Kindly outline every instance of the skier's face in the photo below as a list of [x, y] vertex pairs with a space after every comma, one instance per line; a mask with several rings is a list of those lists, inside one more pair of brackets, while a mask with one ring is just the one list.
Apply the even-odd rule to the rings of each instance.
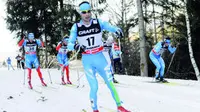
[[34, 35], [33, 37], [32, 35], [27, 38], [30, 40], [28, 41], [33, 42], [34, 38]]
[[64, 41], [63, 44], [66, 45], [67, 45], [67, 42]]
[[33, 42], [33, 39], [29, 39], [30, 42]]
[[85, 11], [81, 11], [81, 17], [84, 22], [89, 22], [91, 18], [91, 10], [87, 10]]
[[170, 43], [166, 42], [165, 41], [165, 46], [168, 47]]

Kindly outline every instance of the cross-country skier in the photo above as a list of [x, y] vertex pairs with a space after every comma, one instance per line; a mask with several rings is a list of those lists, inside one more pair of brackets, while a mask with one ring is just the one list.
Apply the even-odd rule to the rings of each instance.
[[[104, 30], [106, 30], [115, 33], [120, 39], [123, 35], [121, 29], [118, 28], [111, 25], [107, 22], [105, 22], [99, 19], [95, 19], [91, 18], [91, 7], [89, 3], [85, 1], [79, 4], [79, 8], [80, 14], [82, 19], [78, 22], [73, 25], [71, 29], [69, 41], [68, 45], [68, 49], [70, 50], [77, 49], [75, 50], [80, 49], [80, 52], [82, 52], [82, 61], [87, 80], [88, 80], [90, 87], [90, 99], [92, 106], [93, 112], [100, 112], [98, 111], [97, 102], [97, 98], [98, 84], [95, 73], [98, 72], [100, 75], [104, 80], [108, 88], [109, 88], [114, 100], [115, 100], [117, 106], [117, 110], [120, 112], [129, 112], [129, 111], [125, 109], [122, 105], [117, 92], [113, 83], [113, 80], [112, 75], [110, 70], [110, 66], [102, 52], [103, 51], [102, 32]], [[78, 39], [78, 44], [75, 44], [76, 39]]]
[[24, 69], [25, 69], [24, 65], [25, 61], [24, 56], [22, 56], [20, 62], [23, 70]]
[[17, 68], [20, 69], [21, 68], [20, 59], [21, 61], [21, 56], [18, 54], [15, 58], [17, 61]]
[[104, 45], [104, 49], [103, 52], [105, 57], [108, 62], [108, 63], [112, 63], [110, 64], [111, 66], [110, 67], [113, 78], [113, 82], [115, 83], [119, 83], [118, 82], [114, 77], [114, 73], [113, 69], [113, 65], [114, 67], [113, 60], [112, 45], [114, 41], [113, 37], [111, 36], [110, 35], [106, 41], [105, 40], [103, 47]]
[[57, 52], [58, 50], [57, 59], [60, 65], [62, 70], [62, 73], [61, 82], [62, 80], [61, 84], [65, 85], [66, 83], [64, 80], [64, 72], [66, 69], [67, 84], [72, 84], [69, 78], [69, 66], [68, 57], [67, 52], [68, 54], [67, 46], [69, 37], [67, 36], [65, 36], [63, 40], [59, 42], [56, 48]]
[[115, 73], [117, 72], [117, 64], [119, 68], [119, 73], [122, 73], [122, 65], [120, 56], [122, 53], [119, 46], [116, 42], [113, 42], [112, 47], [112, 51], [111, 49], [113, 60], [113, 65]]
[[8, 70], [10, 70], [10, 66], [13, 70], [15, 70], [12, 65], [10, 57], [9, 58], [8, 56], [7, 61]]
[[47, 86], [47, 85], [44, 81], [42, 75], [42, 73], [41, 73], [39, 64], [36, 53], [37, 53], [36, 50], [37, 50], [37, 46], [41, 46], [44, 47], [44, 43], [40, 40], [38, 39], [34, 39], [34, 35], [33, 33], [29, 33], [28, 35], [28, 39], [23, 38], [18, 44], [21, 48], [21, 46], [24, 47], [25, 51], [25, 65], [28, 70], [28, 80], [29, 88], [31, 89], [33, 88], [31, 82], [31, 75], [32, 63], [36, 69], [37, 72], [42, 84], [42, 86]]
[[170, 42], [170, 38], [168, 37], [162, 42], [158, 42], [155, 46], [151, 51], [149, 55], [149, 56], [151, 60], [154, 64], [156, 66], [156, 70], [155, 77], [156, 81], [166, 82], [168, 81], [164, 79], [164, 75], [165, 65], [163, 58], [162, 59], [161, 55], [165, 50], [169, 50], [172, 53], [174, 53], [176, 49], [176, 48], [171, 46]]

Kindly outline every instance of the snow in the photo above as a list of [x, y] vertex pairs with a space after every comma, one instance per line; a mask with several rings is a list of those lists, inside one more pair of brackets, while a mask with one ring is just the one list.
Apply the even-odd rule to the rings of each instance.
[[[83, 76], [80, 81], [80, 87], [76, 89], [76, 86], [66, 86], [60, 85], [60, 70], [54, 69], [49, 70], [51, 75], [52, 81], [52, 85], [50, 82], [48, 73], [46, 68], [41, 70], [48, 87], [42, 87], [40, 83], [39, 79], [35, 70], [33, 70], [32, 75], [32, 82], [34, 90], [29, 90], [27, 87], [27, 83], [23, 84], [24, 70], [12, 70], [8, 71], [7, 68], [0, 68], [0, 112], [81, 112], [82, 108], [89, 112], [93, 112], [90, 107], [89, 96], [89, 86], [85, 77]], [[200, 83], [196, 81], [184, 80], [178, 80], [168, 79], [171, 83], [164, 84], [156, 83], [152, 83], [152, 78], [140, 77], [129, 76], [123, 75], [115, 75], [116, 79], [121, 83], [119, 84], [115, 84], [120, 97], [125, 107], [133, 112], [199, 112], [200, 108]], [[115, 112], [108, 109], [116, 110], [115, 104], [108, 89], [100, 76], [97, 76], [99, 81], [98, 102], [99, 107], [103, 107], [104, 108], [99, 108], [100, 112]], [[83, 74], [84, 76], [82, 67], [75, 64], [70, 70], [71, 81], [74, 85], [78, 85], [78, 73], [81, 77]], [[77, 66], [79, 71], [77, 72]]]

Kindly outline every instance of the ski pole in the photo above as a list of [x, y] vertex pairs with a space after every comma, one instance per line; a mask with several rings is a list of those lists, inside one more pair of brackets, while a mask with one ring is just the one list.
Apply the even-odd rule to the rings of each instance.
[[79, 75], [79, 70], [77, 68], [77, 70], [78, 80], [77, 78], [78, 83], [77, 88], [80, 86], [80, 82], [79, 78], [80, 80]]
[[[170, 63], [166, 72], [164, 75], [166, 75], [168, 72], [170, 68], [172, 63], [177, 50], [179, 46], [176, 48], [176, 50], [173, 55], [171, 59]], [[178, 43], [178, 45], [179, 45], [179, 44]]]
[[[118, 42], [120, 51], [121, 51], [121, 45], [120, 38], [118, 38]], [[123, 66], [123, 60], [121, 54], [121, 52], [119, 56], [120, 56], [120, 61]], [[127, 70], [124, 66], [125, 72], [126, 76], [127, 74]]]
[[[78, 77], [77, 81], [78, 81], [77, 89], [78, 87], [79, 89], [80, 84], [79, 75], [80, 77], [78, 68], [76, 68]], [[77, 59], [77, 54], [76, 56], [76, 61]], [[75, 54], [76, 54], [76, 53], [75, 52]]]
[[[77, 88], [79, 88], [81, 84], [81, 78], [85, 75], [83, 74], [85, 73], [81, 74], [81, 77], [79, 72], [77, 68], [78, 80], [77, 78], [78, 83]], [[84, 87], [84, 84], [81, 86]]]
[[49, 68], [51, 64], [52, 64], [55, 59], [56, 58], [53, 58], [47, 67], [47, 70], [50, 82], [52, 84], [51, 74], [50, 73]]
[[[81, 76], [79, 75], [79, 72], [78, 72], [78, 78], [77, 81], [79, 81], [84, 76], [84, 74], [81, 75]], [[80, 77], [79, 77], [80, 76]]]
[[[121, 51], [121, 43], [119, 38], [118, 37], [118, 42], [120, 51]], [[120, 59], [121, 59], [120, 61], [122, 64], [122, 57], [120, 52]]]
[[[71, 57], [65, 65], [69, 64], [70, 62], [71, 61], [77, 56], [80, 50], [80, 47], [77, 52]], [[63, 66], [61, 72], [62, 77], [64, 74], [64, 67], [66, 66]]]
[[49, 68], [47, 68], [48, 76], [49, 74], [49, 79], [52, 85], [52, 81], [50, 73]]
[[64, 72], [65, 66], [63, 65], [61, 69], [61, 76], [64, 77]]
[[[66, 64], [69, 64], [71, 60], [72, 61], [76, 56], [77, 57], [78, 54], [80, 50], [80, 46], [79, 48], [75, 54], [70, 58]], [[78, 58], [76, 58], [76, 59], [77, 59]]]
[[24, 70], [24, 76], [23, 85], [25, 85], [25, 67]]
[[75, 56], [73, 56], [68, 60], [70, 61], [74, 59], [76, 57], [77, 60], [77, 56], [80, 50], [80, 46], [79, 49], [77, 51], [74, 55]]

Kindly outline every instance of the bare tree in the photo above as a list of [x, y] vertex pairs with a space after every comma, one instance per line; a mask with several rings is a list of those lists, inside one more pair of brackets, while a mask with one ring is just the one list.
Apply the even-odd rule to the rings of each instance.
[[153, 0], [152, 6], [153, 10], [152, 12], [153, 14], [153, 22], [154, 36], [154, 43], [157, 43], [158, 42], [157, 37], [156, 23], [155, 9], [155, 1]]
[[200, 74], [198, 67], [194, 58], [192, 46], [192, 40], [191, 33], [190, 24], [187, 8], [187, 0], [184, 0], [185, 4], [185, 16], [187, 28], [188, 43], [188, 45], [190, 58], [195, 72], [197, 79], [200, 80], [200, 76], [199, 78]]
[[141, 0], [137, 0], [138, 17], [139, 19], [139, 28], [140, 44], [140, 70], [141, 76], [148, 76], [148, 68], [147, 61], [146, 48], [145, 44], [146, 40], [145, 41], [145, 37], [144, 33], [145, 35], [144, 26], [144, 19], [142, 7]]

